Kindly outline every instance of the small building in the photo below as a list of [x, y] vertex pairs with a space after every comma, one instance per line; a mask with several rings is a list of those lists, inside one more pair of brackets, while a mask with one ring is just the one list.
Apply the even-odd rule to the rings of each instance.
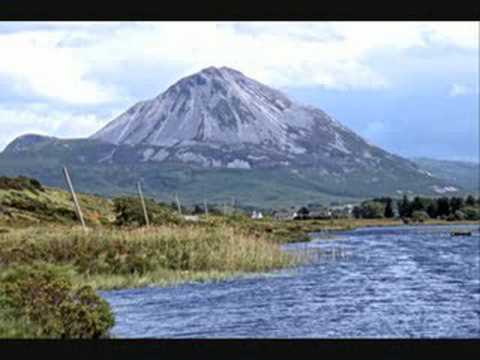
[[330, 219], [332, 215], [331, 211], [328, 209], [317, 209], [309, 212], [308, 218], [311, 219]]
[[345, 204], [347, 205], [342, 205], [330, 207], [331, 215], [334, 218], [344, 218], [351, 217], [354, 206], [351, 204]]
[[252, 213], [251, 218], [254, 219], [261, 219], [263, 218], [263, 214], [259, 211], [260, 212], [256, 212], [255, 209]]
[[297, 213], [286, 210], [277, 210], [272, 213], [272, 217], [276, 220], [290, 220], [294, 219], [297, 215]]

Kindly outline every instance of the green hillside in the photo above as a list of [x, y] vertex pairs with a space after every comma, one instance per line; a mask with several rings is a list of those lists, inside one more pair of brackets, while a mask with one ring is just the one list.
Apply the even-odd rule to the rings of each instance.
[[21, 175], [37, 179], [46, 185], [65, 188], [62, 166], [68, 167], [77, 191], [110, 196], [135, 193], [137, 181], [142, 181], [146, 196], [165, 202], [172, 202], [176, 192], [183, 204], [203, 203], [205, 198], [209, 203], [231, 204], [234, 197], [237, 205], [258, 207], [263, 209], [294, 206], [310, 203], [327, 205], [331, 202], [358, 202], [366, 198], [385, 196], [399, 197], [404, 193], [431, 196], [440, 195], [434, 191], [434, 186], [455, 185], [463, 193], [471, 191], [478, 179], [472, 166], [454, 164], [447, 166], [423, 161], [418, 164], [436, 177], [425, 176], [423, 172], [403, 172], [392, 162], [388, 168], [382, 167], [366, 170], [362, 168], [346, 169], [344, 173], [327, 172], [323, 167], [290, 166], [246, 169], [216, 168], [206, 168], [179, 162], [161, 162], [144, 161], [144, 154], [148, 149], [141, 146], [117, 146], [89, 139], [60, 139], [38, 136], [21, 138], [11, 143], [0, 155], [0, 176], [16, 176]]
[[462, 187], [467, 191], [479, 193], [480, 191], [480, 167], [479, 163], [472, 162], [458, 161], [440, 160], [425, 158], [416, 158], [411, 159], [424, 169], [428, 171], [433, 175], [441, 179], [449, 180]]

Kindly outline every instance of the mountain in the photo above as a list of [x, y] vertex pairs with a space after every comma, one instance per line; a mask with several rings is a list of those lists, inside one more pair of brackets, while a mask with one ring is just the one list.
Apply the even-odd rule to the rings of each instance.
[[458, 161], [446, 160], [440, 160], [421, 157], [422, 158], [412, 158], [412, 160], [435, 177], [452, 182], [470, 192], [475, 193], [480, 193], [480, 164], [477, 162]]
[[286, 95], [254, 80], [233, 69], [210, 67], [182, 79], [151, 100], [139, 102], [87, 139], [60, 139], [35, 135], [24, 135], [14, 140], [0, 155], [0, 174], [36, 176], [47, 185], [61, 185], [63, 180], [59, 173], [60, 166], [67, 165], [74, 171], [79, 190], [110, 194], [133, 191], [136, 180], [142, 179], [149, 194], [156, 197], [171, 196], [172, 192], [179, 192], [188, 200], [197, 201], [205, 197], [222, 202], [233, 196], [247, 204], [289, 205], [295, 202], [341, 200], [349, 201], [365, 197], [411, 193], [431, 195], [460, 192], [461, 188], [448, 180], [437, 178], [411, 161], [390, 153], [368, 142], [318, 108], [296, 103]]
[[211, 67], [180, 80], [154, 99], [136, 104], [96, 133], [90, 138], [117, 145], [128, 145], [148, 147], [145, 151], [143, 160], [158, 161], [170, 160], [193, 163], [203, 166], [214, 167], [254, 168], [289, 165], [302, 166], [318, 166], [330, 173], [346, 174], [360, 168], [374, 171], [378, 168], [388, 167], [390, 172], [395, 171], [419, 174], [419, 170], [414, 163], [384, 151], [370, 144], [320, 109], [295, 103], [282, 93], [258, 82], [235, 70], [226, 67], [218, 68]]

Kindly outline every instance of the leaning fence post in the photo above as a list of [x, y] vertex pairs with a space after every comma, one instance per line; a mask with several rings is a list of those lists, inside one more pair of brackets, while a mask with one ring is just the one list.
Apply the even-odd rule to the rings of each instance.
[[79, 219], [81, 223], [83, 230], [86, 231], [86, 226], [84, 221], [82, 212], [72, 184], [68, 171], [66, 167], [63, 167], [63, 173], [73, 199], [76, 211], [77, 216]]
[[208, 215], [208, 208], [207, 203], [205, 198], [204, 201], [204, 207], [205, 215]]
[[137, 188], [138, 192], [141, 202], [145, 220], [146, 227], [149, 227], [150, 223], [149, 224], [149, 219], [143, 194], [140, 182], [137, 182]]
[[175, 193], [175, 199], [176, 201], [179, 214], [182, 215], [182, 212], [180, 202], [178, 198], [177, 193]]

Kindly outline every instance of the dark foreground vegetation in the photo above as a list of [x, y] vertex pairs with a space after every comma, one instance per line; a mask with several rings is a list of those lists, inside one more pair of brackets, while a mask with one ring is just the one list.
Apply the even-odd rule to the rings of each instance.
[[78, 286], [73, 283], [68, 270], [54, 265], [42, 263], [34, 263], [26, 265], [14, 264], [0, 274], [0, 337], [17, 338], [99, 338], [105, 336], [114, 323], [114, 319], [107, 302], [98, 296], [90, 286]]
[[[190, 209], [183, 207], [178, 211], [177, 204], [167, 204], [145, 199], [151, 226], [146, 227], [143, 210], [139, 198], [123, 197], [111, 200], [92, 195], [77, 194], [87, 226], [86, 232], [79, 225], [69, 194], [62, 190], [44, 187], [34, 179], [21, 178], [0, 178], [0, 337], [21, 337], [90, 338], [107, 337], [114, 320], [108, 305], [94, 290], [169, 284], [183, 281], [219, 279], [244, 273], [261, 272], [291, 266], [305, 260], [281, 251], [280, 243], [307, 240], [310, 232], [349, 229], [360, 226], [398, 225], [402, 223], [400, 216], [386, 216], [389, 201], [382, 199], [364, 203], [360, 207], [363, 215], [358, 218], [341, 218], [298, 220], [276, 220], [270, 216], [254, 220], [248, 214], [229, 207], [217, 208], [208, 204], [208, 215], [202, 206], [198, 205]], [[472, 199], [467, 199], [459, 207], [449, 199], [449, 209], [467, 213]], [[372, 205], [382, 216], [366, 215]], [[417, 205], [410, 205], [411, 213], [401, 216], [413, 216], [418, 209]], [[441, 199], [432, 203], [443, 212]], [[441, 217], [425, 222], [444, 222]], [[478, 204], [474, 203], [472, 207], [477, 209]]]

